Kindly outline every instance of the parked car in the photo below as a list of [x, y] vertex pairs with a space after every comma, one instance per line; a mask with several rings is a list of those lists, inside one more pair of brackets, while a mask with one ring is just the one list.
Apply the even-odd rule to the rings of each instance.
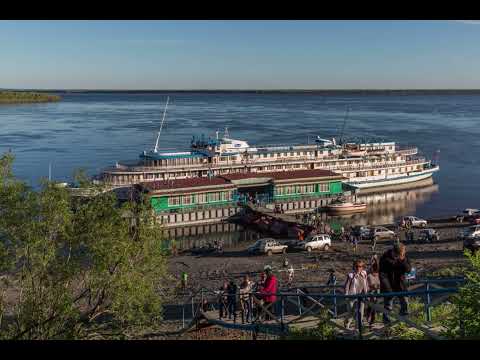
[[469, 220], [470, 223], [476, 225], [480, 224], [480, 214], [475, 214], [471, 216], [470, 216], [468, 220]]
[[369, 237], [370, 239], [381, 240], [385, 239], [392, 240], [397, 238], [398, 237], [396, 233], [384, 227], [374, 227], [373, 229], [372, 227]]
[[417, 217], [411, 216], [405, 216], [407, 217], [403, 217], [403, 219], [405, 222], [406, 223], [411, 223], [409, 224], [413, 227], [426, 227], [427, 225], [427, 221], [423, 219]]
[[461, 231], [460, 232], [458, 236], [461, 240], [479, 238], [480, 240], [480, 225], [474, 225], [466, 228]]
[[247, 248], [247, 251], [251, 254], [266, 254], [270, 256], [275, 253], [281, 253], [285, 254], [287, 252], [288, 246], [280, 243], [274, 239], [270, 238], [264, 238], [258, 240], [254, 244]]
[[359, 240], [364, 240], [369, 238], [371, 230], [368, 226], [355, 226], [353, 229], [353, 233], [361, 239]]
[[325, 234], [319, 234], [309, 237], [304, 241], [298, 242], [296, 246], [297, 249], [301, 249], [310, 252], [313, 250], [319, 249], [324, 250], [328, 250], [331, 246], [331, 238], [329, 235]]
[[439, 236], [436, 230], [430, 228], [421, 230], [419, 236], [419, 240], [424, 241], [430, 241], [428, 242], [435, 241], [439, 241]]

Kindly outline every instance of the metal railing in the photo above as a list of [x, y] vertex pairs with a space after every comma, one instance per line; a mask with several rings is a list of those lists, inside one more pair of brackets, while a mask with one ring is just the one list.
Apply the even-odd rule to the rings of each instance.
[[[243, 295], [248, 295], [250, 304], [256, 310], [253, 318], [245, 324], [237, 324], [215, 319], [211, 311], [219, 311], [218, 306], [225, 306], [218, 300], [222, 297], [227, 300], [233, 296], [203, 287], [191, 294], [183, 306], [182, 324], [185, 328], [185, 306], [191, 307], [192, 321], [203, 319], [212, 324], [240, 330], [275, 333], [279, 335], [285, 335], [290, 331], [291, 327], [310, 316], [315, 317], [321, 310], [325, 311], [331, 316], [331, 320], [352, 315], [351, 309], [340, 313], [340, 309], [345, 307], [347, 302], [354, 302], [356, 309], [355, 314], [356, 318], [354, 330], [358, 333], [358, 338], [362, 339], [364, 333], [361, 310], [361, 303], [366, 304], [378, 312], [396, 318], [395, 322], [402, 322], [421, 331], [429, 337], [435, 339], [443, 338], [425, 325], [418, 325], [403, 314], [397, 315], [392, 311], [384, 308], [372, 299], [402, 297], [413, 297], [423, 299], [425, 319], [427, 324], [432, 322], [432, 307], [446, 300], [448, 296], [458, 292], [458, 284], [464, 282], [464, 278], [443, 278], [439, 279], [424, 279], [410, 282], [409, 290], [397, 292], [379, 293], [370, 293], [347, 295], [343, 293], [343, 286], [337, 285], [336, 280], [328, 285], [322, 285], [306, 286], [280, 290], [274, 294], [251, 292]], [[268, 295], [275, 295], [276, 300], [266, 306], [261, 299]], [[450, 284], [450, 287], [442, 287], [441, 284]], [[235, 294], [235, 304], [238, 300], [238, 294]], [[441, 296], [434, 301], [433, 296]], [[205, 299], [208, 303], [205, 309]]]

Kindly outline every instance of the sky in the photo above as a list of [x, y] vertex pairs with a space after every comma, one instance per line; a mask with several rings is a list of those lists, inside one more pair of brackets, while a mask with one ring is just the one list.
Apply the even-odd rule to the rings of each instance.
[[436, 20], [432, 21], [324, 21], [158, 21], [0, 21], [0, 88], [26, 89], [307, 89], [480, 89], [480, 21], [473, 20], [457, 21]]

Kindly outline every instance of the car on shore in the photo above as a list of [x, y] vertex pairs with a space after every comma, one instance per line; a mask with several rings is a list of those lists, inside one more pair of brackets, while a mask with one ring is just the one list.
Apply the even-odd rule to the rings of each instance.
[[364, 226], [355, 226], [353, 229], [353, 233], [354, 235], [359, 237], [360, 240], [365, 240], [369, 239], [371, 230], [372, 229], [368, 226], [362, 225]]
[[440, 239], [438, 232], [434, 229], [430, 228], [426, 229], [422, 229], [419, 235], [418, 239], [421, 241], [433, 242], [434, 241], [439, 241]]
[[473, 225], [464, 229], [459, 232], [458, 237], [460, 240], [473, 239], [480, 239], [480, 225]]
[[276, 240], [272, 238], [264, 238], [258, 240], [252, 245], [247, 248], [247, 252], [252, 255], [261, 254], [265, 254], [269, 256], [273, 254], [280, 253], [284, 254], [287, 253], [288, 245], [282, 244]]
[[472, 225], [474, 226], [470, 226], [459, 233], [459, 237], [463, 242], [463, 250], [467, 249], [473, 252], [476, 252], [480, 247], [480, 225]]
[[405, 216], [399, 221], [402, 222], [402, 220], [406, 223], [408, 223], [413, 227], [421, 227], [425, 228], [427, 225], [427, 221], [423, 219], [413, 216]]
[[462, 222], [466, 221], [471, 223], [474, 224], [480, 224], [480, 210], [478, 209], [466, 208], [468, 209], [464, 209], [461, 215], [457, 215], [454, 219], [458, 222]]
[[322, 250], [327, 251], [331, 246], [331, 239], [330, 235], [326, 234], [318, 234], [307, 238], [305, 241], [299, 241], [295, 247], [296, 249], [305, 250], [310, 253], [313, 250]]
[[376, 240], [374, 241], [383, 240], [393, 240], [397, 238], [398, 236], [395, 232], [384, 227], [377, 226], [372, 228], [371, 229], [369, 236], [369, 240]]

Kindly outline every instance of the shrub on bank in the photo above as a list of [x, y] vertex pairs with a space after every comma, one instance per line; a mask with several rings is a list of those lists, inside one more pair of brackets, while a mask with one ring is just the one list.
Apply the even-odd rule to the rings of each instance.
[[[13, 155], [7, 154], [0, 158], [0, 236], [1, 276], [10, 280], [8, 285], [2, 285], [4, 291], [10, 291], [15, 297], [13, 304], [0, 296], [0, 339], [64, 339], [123, 338], [140, 333], [145, 327], [151, 329], [161, 324], [162, 304], [161, 287], [168, 279], [164, 254], [161, 248], [161, 228], [153, 226], [153, 213], [146, 202], [119, 204], [113, 193], [97, 191], [95, 196], [83, 201], [74, 201], [66, 188], [56, 186], [53, 182], [44, 181], [39, 191], [34, 191], [23, 182], [16, 179], [12, 172]], [[87, 187], [94, 185], [83, 182]]]
[[44, 93], [29, 92], [17, 91], [0, 91], [0, 103], [8, 104], [19, 103], [25, 103], [48, 102], [53, 102], [61, 100], [61, 96]]

